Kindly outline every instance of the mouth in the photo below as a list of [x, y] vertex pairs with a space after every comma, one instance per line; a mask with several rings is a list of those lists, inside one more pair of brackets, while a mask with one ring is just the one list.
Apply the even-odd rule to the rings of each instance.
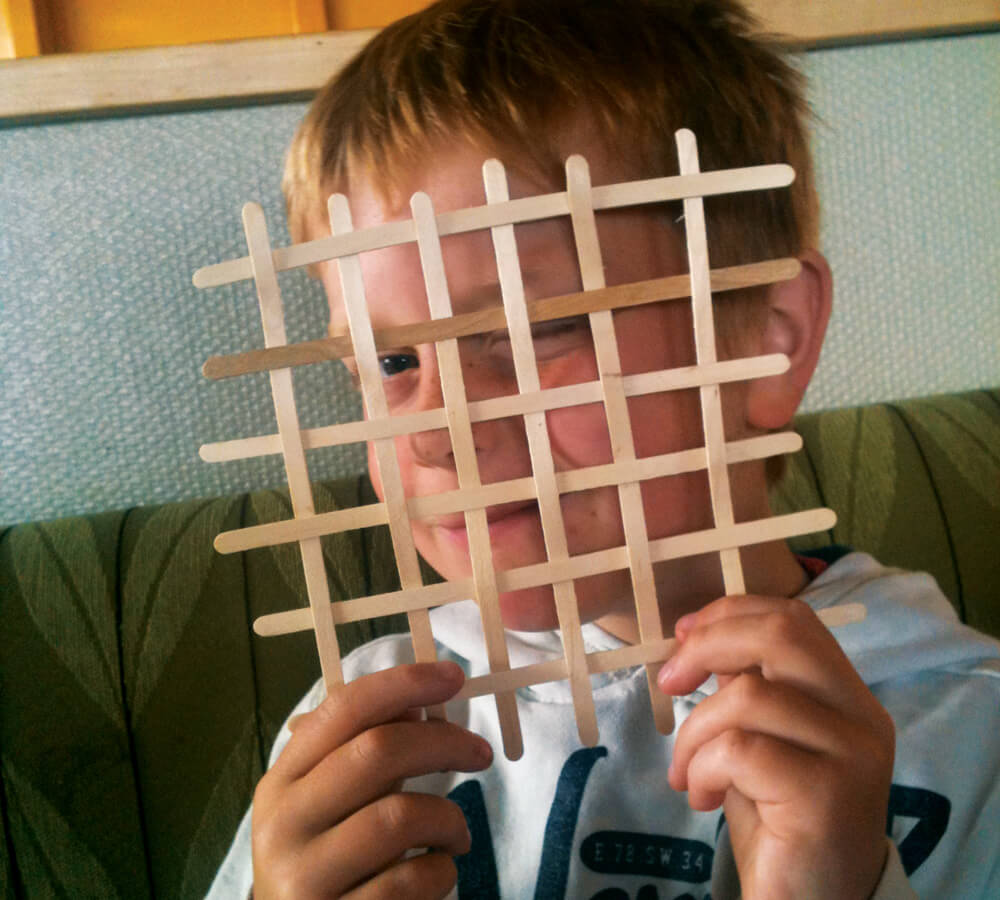
[[[486, 507], [486, 516], [491, 538], [497, 532], [537, 513], [537, 501], [522, 501]], [[466, 538], [466, 522], [464, 513], [456, 513], [435, 517], [429, 524], [456, 537]]]

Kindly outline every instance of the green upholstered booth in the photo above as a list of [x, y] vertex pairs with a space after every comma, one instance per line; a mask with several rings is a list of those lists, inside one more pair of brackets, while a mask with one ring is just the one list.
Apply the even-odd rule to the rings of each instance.
[[[294, 545], [220, 557], [211, 546], [217, 532], [290, 516], [286, 495], [262, 492], [9, 527], [0, 534], [0, 851], [1, 897], [194, 897], [203, 895], [250, 798], [274, 736], [290, 707], [319, 674], [311, 633], [261, 640], [251, 634], [250, 622], [262, 614], [299, 605], [305, 589]], [[1000, 636], [1000, 391], [979, 391], [805, 415], [796, 421], [806, 449], [792, 458], [775, 495], [777, 511], [820, 505], [832, 506], [840, 517], [834, 531], [797, 540], [798, 547], [838, 543], [869, 551], [886, 563], [933, 572], [965, 622]], [[396, 571], [384, 528], [324, 540], [333, 595], [343, 598], [392, 589]], [[365, 478], [316, 485], [316, 504], [320, 511], [364, 503], [373, 496]], [[378, 632], [402, 626], [397, 620], [346, 627], [340, 635], [344, 652]]]

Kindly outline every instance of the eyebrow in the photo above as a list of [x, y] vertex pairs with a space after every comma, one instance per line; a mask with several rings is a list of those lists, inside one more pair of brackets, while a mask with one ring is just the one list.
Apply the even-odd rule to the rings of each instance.
[[[690, 275], [683, 274], [536, 300], [527, 303], [529, 322], [542, 322], [605, 310], [622, 309], [656, 302], [689, 298], [691, 293]], [[350, 357], [355, 353], [350, 333], [339, 333], [328, 338], [255, 350], [233, 355], [210, 357], [201, 369], [206, 377], [215, 379]], [[376, 348], [384, 350], [407, 345], [418, 345], [508, 328], [504, 306], [491, 306], [478, 311], [460, 314], [444, 319], [435, 319], [379, 329], [374, 332]], [[713, 293], [786, 281], [796, 277], [801, 267], [797, 259], [785, 258], [711, 270], [711, 289]]]
[[[460, 313], [445, 320], [433, 320], [429, 319], [400, 326], [386, 326], [379, 329], [377, 319], [373, 316], [371, 321], [376, 340], [376, 349], [390, 349], [385, 345], [392, 342], [388, 335], [394, 335], [404, 330], [410, 334], [420, 330], [416, 326], [479, 316], [482, 312], [489, 311], [494, 317], [498, 309], [502, 314], [503, 308], [497, 303], [502, 297], [501, 287], [498, 280], [471, 288], [463, 292], [461, 300], [456, 306], [472, 307], [470, 312]], [[319, 343], [350, 341], [350, 332], [345, 323], [338, 321], [335, 325], [331, 319], [326, 339], [320, 339]], [[442, 337], [429, 336], [426, 340], [418, 340], [412, 337], [402, 343], [431, 343], [451, 337], [461, 337], [495, 329], [488, 327], [478, 330], [446, 335]], [[530, 277], [526, 275], [525, 282], [531, 281]]]

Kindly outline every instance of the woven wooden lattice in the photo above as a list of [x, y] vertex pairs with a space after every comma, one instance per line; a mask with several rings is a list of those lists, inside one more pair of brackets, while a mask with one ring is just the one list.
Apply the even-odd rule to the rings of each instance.
[[[436, 215], [426, 194], [412, 196], [412, 219], [354, 231], [346, 197], [334, 194], [329, 201], [331, 237], [284, 248], [272, 248], [260, 207], [249, 203], [243, 213], [249, 256], [200, 269], [194, 279], [200, 288], [253, 278], [259, 298], [265, 350], [208, 360], [204, 371], [213, 378], [269, 369], [278, 434], [205, 445], [202, 458], [218, 461], [278, 453], [284, 456], [294, 518], [219, 535], [215, 544], [222, 553], [298, 541], [309, 598], [308, 607], [260, 618], [254, 628], [265, 636], [313, 628], [327, 686], [343, 680], [335, 625], [405, 611], [417, 660], [435, 659], [428, 609], [474, 596], [481, 612], [490, 674], [468, 680], [460, 697], [495, 694], [506, 754], [516, 759], [522, 751], [515, 690], [540, 682], [569, 679], [581, 741], [590, 746], [599, 740], [589, 674], [646, 664], [656, 727], [668, 734], [673, 726], [670, 702], [654, 688], [655, 664], [670, 656], [672, 644], [662, 633], [653, 576], [654, 562], [710, 552], [719, 553], [726, 593], [744, 593], [739, 547], [831, 528], [835, 514], [825, 508], [739, 524], [734, 521], [728, 474], [729, 464], [796, 451], [802, 442], [793, 432], [725, 442], [719, 384], [777, 374], [787, 369], [788, 358], [778, 355], [718, 361], [712, 311], [712, 293], [793, 278], [800, 268], [796, 259], [773, 260], [713, 271], [709, 268], [702, 200], [703, 196], [786, 187], [795, 175], [785, 164], [700, 173], [694, 135], [678, 131], [679, 176], [592, 188], [586, 161], [577, 155], [566, 162], [566, 191], [509, 201], [505, 169], [494, 159], [483, 166], [486, 205]], [[595, 210], [682, 200], [690, 274], [606, 288], [595, 220]], [[612, 309], [687, 297], [692, 305], [697, 365], [623, 376]], [[391, 593], [331, 603], [320, 543], [321, 536], [381, 524], [389, 526], [402, 589]], [[408, 242], [419, 246], [431, 320], [373, 333], [358, 254]], [[350, 335], [295, 345], [287, 344], [277, 271], [337, 259]], [[567, 215], [572, 223], [583, 291], [526, 303], [513, 224]], [[371, 441], [384, 490], [384, 502], [321, 514], [315, 513], [306, 460], [309, 448]], [[573, 579], [620, 569], [630, 570], [641, 641], [619, 650], [585, 653]], [[627, 405], [629, 396], [696, 387], [700, 391], [704, 447], [637, 459]], [[295, 366], [346, 356], [355, 358], [368, 419], [304, 431], [299, 424], [292, 383]], [[563, 658], [511, 669], [497, 601], [499, 592], [552, 584], [564, 647]], [[441, 236], [488, 229], [492, 233], [503, 300], [503, 308], [453, 316], [440, 248]], [[640, 495], [642, 480], [706, 469], [715, 521], [710, 530], [649, 540]], [[530, 323], [588, 313], [600, 380], [543, 390], [539, 383]], [[378, 349], [435, 342], [445, 407], [404, 415], [389, 415], [379, 367]], [[615, 455], [610, 464], [568, 471], [555, 471], [545, 421], [545, 411], [602, 401]], [[617, 485], [626, 545], [571, 557], [560, 507], [560, 494]], [[423, 585], [411, 528], [413, 518], [464, 512], [472, 563], [472, 577], [433, 585]], [[503, 571], [494, 571], [485, 508], [515, 500], [537, 501], [548, 555], [544, 563]], [[466, 396], [456, 340], [462, 336], [507, 328], [520, 394], [471, 402]], [[405, 497], [393, 440], [396, 436], [446, 428], [450, 435], [459, 488], [431, 496]], [[523, 415], [533, 476], [487, 485], [481, 483], [472, 436], [472, 423]]]

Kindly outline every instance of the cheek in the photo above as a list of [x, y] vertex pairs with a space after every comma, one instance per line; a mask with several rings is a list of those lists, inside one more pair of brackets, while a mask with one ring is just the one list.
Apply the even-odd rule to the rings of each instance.
[[[416, 495], [413, 483], [413, 469], [411, 455], [407, 438], [397, 438], [395, 444], [395, 455], [399, 468], [404, 495], [408, 498]], [[376, 494], [379, 500], [385, 501], [385, 491], [377, 461], [377, 457], [373, 441], [367, 444], [367, 463], [369, 476]]]
[[611, 444], [603, 404], [590, 404], [585, 406], [565, 408], [547, 413], [547, 421], [553, 455], [557, 470], [575, 469], [612, 462]]
[[631, 398], [629, 402], [630, 415], [637, 456], [641, 458], [695, 448], [703, 444], [703, 433], [698, 390], [684, 390]]

